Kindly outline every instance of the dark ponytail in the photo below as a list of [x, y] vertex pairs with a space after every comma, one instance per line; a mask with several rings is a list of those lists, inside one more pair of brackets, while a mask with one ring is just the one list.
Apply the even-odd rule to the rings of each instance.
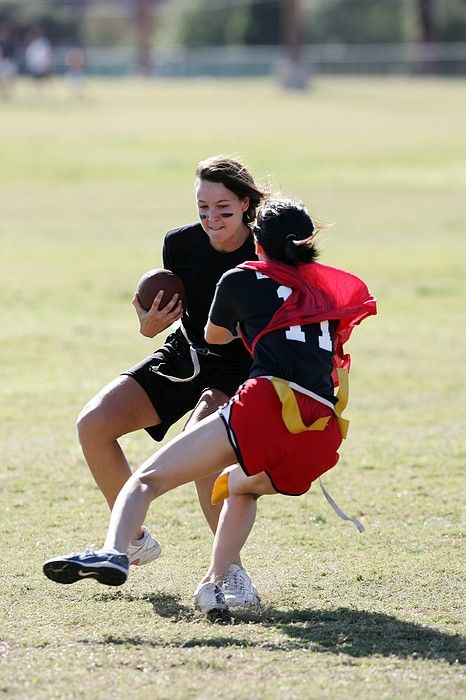
[[294, 265], [301, 263], [310, 263], [316, 260], [318, 253], [315, 240], [317, 229], [311, 217], [303, 203], [287, 199], [271, 199], [264, 204], [259, 211], [255, 233], [257, 239], [267, 257], [274, 260]]

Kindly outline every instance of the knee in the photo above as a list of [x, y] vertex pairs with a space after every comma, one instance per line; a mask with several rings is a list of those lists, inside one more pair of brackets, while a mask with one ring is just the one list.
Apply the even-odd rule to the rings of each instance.
[[212, 414], [222, 405], [228, 400], [227, 396], [218, 390], [214, 389], [206, 389], [203, 393], [187, 424], [189, 425], [193, 424]]
[[86, 405], [81, 411], [78, 416], [76, 423], [76, 428], [79, 440], [81, 444], [87, 443], [92, 434], [95, 432], [95, 426], [93, 412], [89, 410]]
[[226, 394], [221, 391], [217, 389], [207, 389], [202, 395], [202, 400], [204, 400], [206, 406], [211, 414], [218, 408], [227, 402], [229, 398]]
[[149, 502], [151, 502], [156, 498], [171, 490], [171, 486], [166, 479], [161, 478], [154, 470], [148, 472], [144, 472], [140, 474], [136, 473], [131, 477], [134, 481], [137, 489], [141, 490], [145, 495]]
[[260, 473], [252, 476], [246, 476], [240, 467], [236, 466], [229, 473], [229, 492], [231, 496], [248, 496], [256, 500], [263, 495], [276, 493], [272, 486], [269, 478], [265, 472]]
[[83, 445], [89, 444], [97, 440], [110, 438], [109, 423], [104, 414], [99, 408], [88, 404], [82, 410], [77, 418], [76, 425], [79, 441]]
[[198, 420], [207, 416], [213, 413], [217, 409], [220, 404], [215, 394], [214, 390], [208, 389], [203, 393], [198, 406], [198, 410], [197, 414]]

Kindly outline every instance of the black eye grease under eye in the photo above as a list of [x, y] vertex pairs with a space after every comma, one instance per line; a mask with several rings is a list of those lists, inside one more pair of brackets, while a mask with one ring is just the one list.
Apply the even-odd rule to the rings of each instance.
[[224, 218], [229, 218], [233, 216], [233, 213], [221, 213], [221, 217]]
[[199, 215], [200, 219], [207, 219], [207, 215], [205, 214], [200, 213]]

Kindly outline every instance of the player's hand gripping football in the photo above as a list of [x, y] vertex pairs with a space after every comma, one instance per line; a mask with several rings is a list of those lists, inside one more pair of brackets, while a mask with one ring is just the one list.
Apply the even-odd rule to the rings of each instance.
[[139, 331], [143, 336], [152, 338], [167, 328], [181, 317], [183, 312], [183, 307], [178, 294], [175, 293], [170, 301], [162, 309], [158, 308], [165, 291], [161, 290], [155, 297], [151, 307], [147, 312], [141, 305], [137, 293], [134, 294], [132, 302], [138, 316], [140, 326]]

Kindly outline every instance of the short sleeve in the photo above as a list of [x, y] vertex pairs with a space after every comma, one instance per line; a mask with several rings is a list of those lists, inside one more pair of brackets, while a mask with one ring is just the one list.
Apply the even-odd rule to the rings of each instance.
[[173, 271], [176, 266], [176, 256], [174, 253], [173, 236], [166, 235], [164, 239], [162, 250], [162, 254], [163, 268]]
[[237, 298], [234, 292], [235, 282], [238, 276], [239, 271], [229, 271], [221, 277], [216, 287], [215, 293], [209, 313], [209, 319], [213, 324], [227, 329], [234, 335], [236, 335], [236, 327], [239, 320], [239, 315], [237, 305]]

